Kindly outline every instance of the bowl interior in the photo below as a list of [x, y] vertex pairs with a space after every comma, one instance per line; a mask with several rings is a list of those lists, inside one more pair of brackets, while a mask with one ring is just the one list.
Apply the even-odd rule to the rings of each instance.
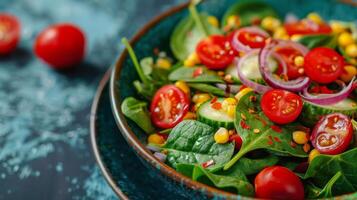
[[[264, 0], [277, 10], [281, 17], [283, 17], [288, 13], [293, 13], [299, 17], [303, 17], [310, 12], [318, 12], [325, 20], [335, 19], [339, 20], [352, 21], [357, 19], [357, 7], [342, 3], [335, 0], [291, 0], [287, 1], [275, 0]], [[128, 56], [124, 54], [122, 61], [117, 62], [113, 72], [111, 83], [113, 111], [118, 121], [127, 126], [122, 127], [124, 130], [130, 128], [129, 134], [134, 133], [141, 143], [145, 144], [147, 135], [133, 122], [124, 118], [119, 110], [121, 101], [127, 97], [131, 96], [138, 97], [132, 82], [139, 79], [132, 62]], [[188, 9], [179, 9], [169, 15], [150, 25], [143, 31], [139, 32], [133, 45], [133, 47], [138, 59], [149, 56], [154, 56], [154, 49], [167, 52], [171, 56], [170, 43], [170, 37], [173, 30], [180, 20], [188, 14]], [[206, 0], [201, 3], [198, 8], [200, 11], [204, 11], [221, 19], [222, 16], [229, 6], [239, 1], [236, 0]], [[136, 150], [138, 147], [134, 147]]]

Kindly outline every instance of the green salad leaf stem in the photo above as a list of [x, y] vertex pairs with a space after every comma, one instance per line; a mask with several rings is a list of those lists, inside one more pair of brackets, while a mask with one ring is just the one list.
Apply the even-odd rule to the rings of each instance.
[[308, 198], [310, 199], [325, 198], [329, 198], [333, 196], [332, 188], [336, 182], [342, 175], [341, 171], [338, 171], [328, 182], [323, 189], [321, 189], [310, 183], [309, 182], [307, 186], [308, 192]]
[[206, 37], [210, 35], [210, 33], [208, 29], [205, 25], [206, 24], [202, 22], [202, 19], [199, 14], [194, 3], [191, 3], [189, 6], [189, 10], [192, 17], [196, 24], [202, 32], [203, 33], [204, 33]]

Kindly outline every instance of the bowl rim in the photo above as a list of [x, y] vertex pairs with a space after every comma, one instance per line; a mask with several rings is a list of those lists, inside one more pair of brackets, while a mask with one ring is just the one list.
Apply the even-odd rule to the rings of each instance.
[[100, 100], [101, 102], [101, 97], [105, 87], [108, 84], [111, 72], [110, 68], [105, 74], [101, 80], [98, 87], [97, 88], [94, 99], [93, 100], [90, 113], [90, 140], [93, 153], [96, 161], [105, 179], [109, 185], [119, 198], [123, 200], [129, 200], [128, 196], [121, 190], [115, 182], [112, 175], [106, 166], [102, 161], [103, 160], [99, 151], [97, 143], [97, 137], [98, 133], [97, 128], [97, 116]]
[[[117, 92], [118, 90], [116, 83], [117, 78], [121, 75], [121, 69], [128, 54], [127, 50], [125, 48], [115, 63], [112, 70], [110, 80], [110, 98], [112, 110], [116, 123], [121, 133], [130, 146], [134, 149], [137, 154], [154, 167], [161, 171], [161, 173], [180, 184], [182, 184], [189, 188], [193, 190], [198, 190], [202, 191], [209, 197], [217, 197], [217, 195], [228, 199], [235, 199], [238, 197], [247, 199], [251, 199], [250, 198], [227, 192], [215, 188], [199, 182], [193, 180], [179, 173], [175, 170], [164, 163], [163, 163], [153, 156], [153, 154], [148, 150], [144, 144], [142, 144], [135, 134], [130, 128], [127, 123], [127, 121], [121, 110], [120, 106], [122, 101]], [[134, 36], [130, 41], [130, 45], [135, 45], [135, 43], [153, 27], [159, 23], [159, 22], [168, 17], [183, 10], [189, 6], [189, 2], [181, 4], [171, 8], [159, 15], [155, 17], [140, 29]]]
[[[109, 82], [109, 90], [111, 108], [117, 125], [121, 133], [127, 142], [134, 150], [136, 154], [137, 154], [151, 165], [159, 170], [167, 177], [193, 190], [198, 190], [204, 193], [208, 197], [217, 197], [227, 199], [258, 199], [253, 197], [248, 197], [224, 191], [193, 180], [181, 174], [169, 166], [163, 163], [156, 158], [137, 137], [128, 125], [127, 120], [123, 114], [120, 107], [122, 101], [117, 92], [120, 88], [117, 88], [116, 82], [121, 74], [121, 70], [124, 64], [124, 61], [128, 55], [128, 52], [125, 48], [121, 53], [118, 59], [114, 63]], [[190, 1], [174, 6], [155, 17], [143, 26], [130, 40], [130, 44], [134, 46], [136, 42], [152, 28], [162, 20], [189, 7]], [[107, 180], [116, 193], [121, 197], [120, 190], [113, 181]], [[357, 193], [353, 193], [345, 194], [333, 197], [338, 199], [346, 197], [351, 197], [357, 194]], [[353, 4], [347, 0], [338, 0], [337, 3], [342, 3], [357, 6], [357, 3]], [[110, 173], [107, 171], [105, 175], [106, 179], [110, 179]], [[106, 170], [105, 166], [103, 166], [102, 170]], [[112, 182], [115, 185], [111, 185]]]

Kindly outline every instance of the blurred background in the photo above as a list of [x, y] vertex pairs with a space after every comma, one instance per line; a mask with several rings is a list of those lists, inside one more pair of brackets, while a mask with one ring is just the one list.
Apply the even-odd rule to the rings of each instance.
[[[185, 2], [185, 0], [14, 0], [0, 0], [0, 13], [6, 12], [16, 16], [21, 24], [21, 38], [15, 51], [8, 55], [0, 57], [0, 199], [117, 199], [105, 181], [96, 165], [89, 141], [89, 126], [90, 108], [96, 89], [101, 78], [118, 56], [123, 48], [120, 43], [120, 37], [126, 37], [131, 38], [135, 32], [153, 17], [172, 6]], [[61, 22], [70, 22], [76, 24], [86, 35], [86, 52], [84, 60], [74, 68], [63, 71], [55, 70], [37, 59], [33, 49], [34, 42], [39, 32], [50, 25]]]

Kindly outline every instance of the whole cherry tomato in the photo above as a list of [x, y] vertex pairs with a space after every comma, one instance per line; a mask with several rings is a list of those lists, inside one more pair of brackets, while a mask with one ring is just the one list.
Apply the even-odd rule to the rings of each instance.
[[34, 50], [37, 56], [42, 60], [51, 66], [56, 69], [63, 69], [72, 67], [81, 62], [84, 56], [85, 52], [85, 45], [86, 41], [85, 36], [81, 29], [73, 24], [64, 23], [62, 24], [56, 24], [49, 27], [42, 31], [38, 36], [35, 42]]
[[271, 166], [273, 167], [268, 167], [262, 170], [256, 177], [254, 182], [255, 186], [255, 192], [257, 198], [269, 199], [288, 200], [286, 199], [293, 200], [304, 200], [304, 188], [302, 183], [298, 176], [287, 168], [279, 166]]
[[0, 55], [6, 55], [14, 51], [15, 50], [20, 38], [20, 34], [21, 30], [19, 21], [18, 20], [15, 16], [5, 13], [0, 13]]
[[315, 24], [316, 27], [312, 27], [308, 21], [306, 20], [301, 20], [301, 21], [289, 23], [286, 23], [284, 26], [289, 36], [296, 34], [302, 35], [313, 34], [330, 34], [332, 31], [331, 27], [327, 24]]

